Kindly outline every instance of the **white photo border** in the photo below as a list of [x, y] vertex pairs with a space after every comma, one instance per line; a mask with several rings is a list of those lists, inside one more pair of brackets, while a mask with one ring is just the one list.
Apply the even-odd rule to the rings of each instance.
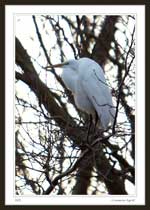
[[[22, 5], [7, 5], [5, 8], [5, 35], [6, 33], [5, 42], [5, 97], [5, 102], [6, 106], [5, 111], [5, 179], [5, 205], [145, 205], [145, 6], [143, 5], [83, 5], [58, 5], [60, 6], [52, 5]], [[14, 118], [14, 89], [15, 74], [14, 70], [15, 62], [15, 45], [14, 22], [15, 15], [20, 14], [58, 14], [83, 14], [84, 10], [84, 14], [117, 15], [135, 14], [137, 19], [136, 36], [136, 111], [136, 196], [127, 195], [115, 196], [117, 195], [101, 196], [83, 196], [75, 195], [68, 196], [64, 195], [54, 196], [47, 195], [33, 196], [21, 196], [15, 195], [14, 186], [14, 166], [15, 162], [14, 145], [15, 134], [14, 129], [15, 125]]]

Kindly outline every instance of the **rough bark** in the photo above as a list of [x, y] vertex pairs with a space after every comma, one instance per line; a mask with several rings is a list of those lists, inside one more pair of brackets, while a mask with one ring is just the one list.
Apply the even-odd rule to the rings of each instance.
[[102, 29], [96, 42], [92, 52], [92, 58], [96, 61], [103, 66], [106, 62], [109, 56], [109, 51], [111, 47], [111, 43], [114, 39], [114, 34], [116, 30], [116, 29], [115, 25], [118, 20], [119, 16], [106, 16], [106, 17], [102, 26]]

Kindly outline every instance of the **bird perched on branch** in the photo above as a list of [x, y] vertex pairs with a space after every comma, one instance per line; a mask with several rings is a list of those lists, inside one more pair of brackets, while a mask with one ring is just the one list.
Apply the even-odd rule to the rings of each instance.
[[111, 122], [112, 125], [114, 121], [115, 111], [112, 101], [112, 97], [108, 86], [106, 82], [103, 70], [100, 65], [93, 60], [88, 58], [81, 58], [77, 60], [70, 60], [66, 62], [46, 67], [47, 68], [53, 68], [62, 67], [63, 69], [61, 77], [68, 89], [70, 89], [74, 97], [75, 102], [78, 108], [83, 111], [89, 114], [93, 117], [92, 118], [96, 120], [96, 115], [98, 118], [100, 123], [100, 127], [105, 130], [106, 130]]

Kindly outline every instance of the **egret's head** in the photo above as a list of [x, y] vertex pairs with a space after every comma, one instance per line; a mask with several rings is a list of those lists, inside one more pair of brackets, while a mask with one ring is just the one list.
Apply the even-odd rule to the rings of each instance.
[[69, 60], [65, 62], [58, 64], [52, 65], [45, 68], [62, 68], [76, 70], [78, 69], [78, 64], [77, 60], [73, 59], [72, 59], [70, 60]]

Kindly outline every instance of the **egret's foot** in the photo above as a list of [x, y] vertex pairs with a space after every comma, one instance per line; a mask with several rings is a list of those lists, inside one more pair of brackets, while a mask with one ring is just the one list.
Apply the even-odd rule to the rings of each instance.
[[94, 154], [94, 149], [93, 148], [90, 144], [86, 143], [88, 144], [85, 144], [86, 148], [87, 148], [93, 152]]

